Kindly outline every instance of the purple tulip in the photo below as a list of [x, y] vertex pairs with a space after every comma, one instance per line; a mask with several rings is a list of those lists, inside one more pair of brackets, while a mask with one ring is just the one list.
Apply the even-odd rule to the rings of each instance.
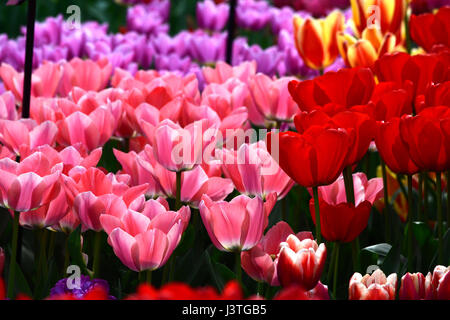
[[[67, 285], [68, 281], [67, 282], [68, 278], [60, 279], [50, 291], [50, 298], [60, 295], [67, 294], [73, 294], [77, 299], [81, 299], [91, 290], [95, 287], [100, 287], [104, 289], [109, 294], [109, 285], [105, 280], [101, 279], [93, 279], [91, 280], [89, 276], [81, 275], [80, 280], [80, 284], [79, 288], [69, 289]], [[109, 295], [109, 299], [115, 300], [116, 298]]]
[[227, 22], [229, 14], [229, 7], [226, 3], [216, 4], [211, 0], [205, 0], [205, 1], [197, 3], [196, 12], [197, 21], [199, 28], [206, 29], [214, 31], [218, 31], [222, 30], [225, 26]]

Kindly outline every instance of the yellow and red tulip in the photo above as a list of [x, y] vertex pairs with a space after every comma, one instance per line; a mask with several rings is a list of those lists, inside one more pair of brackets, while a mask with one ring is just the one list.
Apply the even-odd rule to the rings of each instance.
[[354, 29], [356, 35], [361, 36], [364, 30], [369, 26], [373, 24], [378, 25], [383, 35], [387, 34], [389, 32], [397, 36], [397, 43], [403, 42], [404, 38], [404, 25], [403, 20], [406, 14], [407, 4], [405, 0], [351, 0], [351, 4], [353, 17]]
[[339, 51], [348, 67], [371, 67], [377, 59], [387, 53], [403, 50], [401, 46], [396, 46], [396, 36], [389, 32], [383, 35], [379, 29], [373, 28], [367, 28], [362, 32], [361, 39], [358, 39], [348, 34], [341, 32], [337, 35], [337, 40]]
[[337, 38], [337, 34], [344, 29], [345, 19], [342, 13], [336, 10], [331, 13], [324, 19], [316, 19], [310, 18], [304, 19], [298, 16], [294, 18], [294, 38], [297, 50], [304, 61], [309, 67], [318, 70], [322, 70], [334, 62], [338, 55]]

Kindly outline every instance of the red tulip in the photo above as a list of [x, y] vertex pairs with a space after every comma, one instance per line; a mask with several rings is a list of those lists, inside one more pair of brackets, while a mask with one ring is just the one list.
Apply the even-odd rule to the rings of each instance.
[[169, 283], [157, 289], [150, 285], [146, 284], [141, 284], [137, 289], [136, 293], [132, 294], [125, 299], [130, 300], [243, 300], [243, 295], [242, 290], [236, 281], [231, 281], [226, 284], [221, 293], [219, 293], [212, 287], [207, 287], [193, 288], [184, 283], [175, 282]]
[[401, 284], [399, 292], [399, 296], [400, 300], [418, 300], [425, 299], [425, 276], [421, 273], [416, 273], [412, 274], [408, 272], [403, 276], [401, 280]]
[[367, 115], [362, 113], [347, 111], [339, 112], [331, 117], [326, 115], [322, 110], [315, 110], [310, 113], [303, 112], [295, 116], [294, 120], [297, 130], [301, 133], [303, 132], [313, 125], [325, 126], [329, 126], [337, 129], [342, 128], [346, 130], [351, 136], [353, 141], [350, 144], [350, 149], [345, 162], [345, 166], [354, 164], [361, 160], [364, 155], [367, 151], [371, 142], [375, 136], [375, 122]]
[[400, 129], [400, 123], [402, 120], [395, 118], [387, 122], [379, 123], [375, 141], [378, 152], [383, 160], [392, 171], [396, 173], [401, 173], [411, 175], [416, 173], [420, 170], [411, 159], [408, 149], [408, 145], [402, 140]]
[[424, 94], [416, 97], [415, 107], [416, 105], [416, 112], [420, 112], [424, 109], [429, 107], [440, 106], [445, 106], [450, 107], [450, 81], [445, 82], [436, 84], [430, 84]]
[[386, 278], [385, 274], [380, 270], [382, 269], [378, 269], [371, 275], [367, 274], [363, 277], [360, 273], [355, 273], [350, 280], [349, 291], [349, 300], [395, 300], [395, 295], [397, 279], [397, 275], [394, 273], [390, 275]]
[[421, 171], [430, 171], [441, 172], [450, 169], [450, 109], [446, 107], [432, 107], [425, 109], [416, 116], [412, 117], [408, 116], [401, 119], [400, 124], [400, 135], [402, 139], [407, 147], [410, 156], [413, 161]]
[[441, 265], [437, 265], [434, 270], [432, 274], [430, 273], [427, 274], [425, 283], [426, 289], [426, 295], [427, 299], [450, 300], [450, 266], [446, 267]]
[[413, 89], [411, 81], [403, 84], [398, 84], [394, 82], [382, 82], [377, 84], [374, 90], [369, 104], [366, 109], [366, 113], [370, 115], [374, 120], [381, 121], [387, 121], [395, 117], [400, 117], [406, 114], [412, 114], [412, 99], [413, 101], [412, 93]]
[[277, 293], [273, 300], [330, 300], [327, 286], [322, 284], [319, 280], [318, 285], [311, 290], [307, 291], [302, 287], [298, 285], [293, 285], [283, 289]]
[[428, 52], [431, 52], [433, 47], [437, 45], [442, 45], [450, 48], [450, 40], [449, 36], [450, 30], [450, 7], [441, 7], [435, 14], [429, 13], [418, 15], [411, 14], [409, 26], [412, 40]]
[[[318, 187], [321, 227], [321, 232], [325, 239], [329, 241], [351, 242], [366, 228], [373, 203], [382, 197], [383, 189], [382, 178], [375, 178], [368, 181], [364, 173], [353, 174], [353, 182], [355, 190], [355, 205], [347, 203], [344, 181], [342, 176], [338, 178], [335, 182], [327, 186]], [[310, 210], [312, 218], [315, 224], [314, 203], [314, 199], [310, 199]]]
[[362, 105], [367, 103], [372, 95], [375, 84], [374, 78], [370, 69], [366, 68], [357, 67], [349, 69], [342, 69], [336, 72], [329, 72], [312, 80], [301, 81], [293, 80], [288, 85], [289, 91], [293, 98], [299, 106], [300, 110], [309, 112], [315, 109], [319, 109], [329, 103], [334, 103], [346, 107], [351, 107], [357, 105]]
[[308, 291], [312, 289], [317, 285], [322, 273], [325, 263], [327, 250], [325, 246], [322, 242], [319, 246], [314, 240], [309, 239], [301, 240], [294, 235], [289, 235], [286, 241], [280, 244], [281, 249], [278, 260], [277, 270], [278, 278], [282, 286], [286, 287], [295, 284], [299, 285]]
[[313, 126], [301, 134], [292, 132], [270, 133], [267, 137], [267, 143], [269, 152], [274, 156], [274, 150], [279, 147], [279, 159], [275, 159], [279, 162], [280, 167], [295, 181], [299, 184], [305, 187], [311, 187], [330, 184], [331, 182], [335, 181], [346, 165], [346, 159], [350, 145], [350, 139], [347, 132], [343, 130]]
[[424, 93], [428, 86], [433, 83], [435, 84], [444, 82], [450, 80], [450, 55], [445, 52], [437, 54], [424, 54], [412, 56], [402, 52], [399, 52], [391, 54], [387, 54], [376, 61], [374, 71], [380, 81], [384, 82], [388, 81], [395, 82], [401, 85], [406, 82], [411, 82], [413, 86], [413, 97]]

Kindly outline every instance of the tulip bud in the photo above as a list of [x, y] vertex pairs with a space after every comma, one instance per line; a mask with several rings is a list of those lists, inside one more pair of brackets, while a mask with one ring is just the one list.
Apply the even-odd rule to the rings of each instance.
[[277, 271], [279, 280], [282, 286], [286, 287], [294, 284], [298, 284], [308, 291], [314, 288], [318, 283], [324, 267], [326, 258], [326, 248], [323, 243], [318, 245], [316, 241], [310, 239], [300, 240], [296, 235], [289, 235], [286, 241], [280, 244], [281, 248], [278, 260]]
[[435, 268], [432, 274], [428, 273], [425, 280], [425, 294], [427, 299], [450, 300], [450, 266], [446, 267], [438, 264]]
[[360, 273], [355, 273], [350, 280], [349, 291], [349, 300], [394, 300], [397, 280], [397, 275], [394, 273], [390, 275], [386, 278], [385, 274], [378, 268], [372, 275], [367, 274], [363, 277]]
[[421, 273], [416, 273], [412, 274], [408, 272], [402, 277], [401, 281], [401, 285], [399, 293], [399, 298], [402, 300], [419, 300], [425, 298], [425, 276]]

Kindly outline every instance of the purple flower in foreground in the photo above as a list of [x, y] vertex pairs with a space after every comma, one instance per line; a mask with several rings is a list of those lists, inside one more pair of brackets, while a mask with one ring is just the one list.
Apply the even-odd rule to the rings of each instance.
[[[79, 288], [69, 289], [67, 285], [68, 283], [68, 278], [60, 279], [50, 291], [50, 297], [66, 294], [72, 294], [78, 299], [82, 299], [89, 291], [98, 286], [105, 290], [105, 292], [109, 292], [109, 287], [108, 283], [104, 280], [100, 279], [93, 279], [91, 280], [89, 276], [81, 275], [80, 280], [80, 284]], [[111, 296], [107, 297], [112, 300], [117, 298]], [[72, 284], [72, 281], [69, 282]]]

